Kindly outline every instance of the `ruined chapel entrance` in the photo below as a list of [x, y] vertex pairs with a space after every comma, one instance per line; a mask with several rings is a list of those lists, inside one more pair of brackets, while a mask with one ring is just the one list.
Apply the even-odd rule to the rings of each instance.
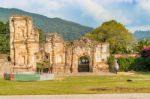
[[79, 57], [78, 64], [78, 72], [89, 72], [89, 58], [86, 56], [81, 56], [83, 57]]

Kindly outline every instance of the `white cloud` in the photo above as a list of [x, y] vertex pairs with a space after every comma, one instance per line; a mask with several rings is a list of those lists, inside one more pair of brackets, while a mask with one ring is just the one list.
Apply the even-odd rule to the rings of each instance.
[[[39, 6], [39, 10], [40, 8], [43, 8], [47, 10], [58, 10], [61, 9], [64, 5], [63, 3], [61, 3], [61, 1], [58, 2], [57, 0], [29, 0], [32, 1], [32, 4], [35, 4], [36, 7], [37, 5]], [[36, 5], [36, 4], [38, 4]], [[34, 6], [34, 5], [33, 5]]]
[[63, 15], [59, 14], [61, 8], [62, 9], [65, 5], [63, 2], [62, 4], [63, 0], [58, 0], [60, 1], [56, 0], [10, 0], [12, 1], [8, 0], [0, 0], [0, 7], [11, 8], [16, 8], [24, 10], [29, 12], [36, 13], [37, 13], [51, 17], [56, 17], [56, 16], [60, 17]]
[[8, 0], [0, 0], [0, 7], [8, 7], [6, 8], [19, 7], [20, 8], [28, 5], [28, 0], [10, 0], [12, 1]]
[[138, 5], [136, 6], [140, 9], [144, 10], [149, 13], [150, 13], [150, 0], [138, 0]]
[[138, 26], [126, 27], [133, 33], [138, 30], [147, 31], [145, 30], [150, 30], [150, 25], [141, 25], [143, 26]]
[[[118, 10], [114, 10], [107, 7], [112, 6], [107, 4], [109, 3], [105, 3], [109, 1], [110, 0], [102, 0], [100, 3], [100, 0], [99, 1], [97, 0], [77, 0], [78, 2], [78, 3], [82, 9], [84, 13], [84, 15], [86, 14], [93, 17], [95, 19], [99, 21], [102, 20], [100, 21], [105, 21], [113, 19], [115, 19], [125, 24], [129, 24], [130, 22], [130, 20], [126, 18], [124, 14], [123, 15], [122, 11]], [[116, 0], [119, 2], [124, 2], [129, 0]], [[113, 1], [115, 0], [111, 0], [111, 2]]]
[[107, 3], [107, 4], [112, 3], [110, 4], [115, 3], [115, 4], [118, 3], [126, 3], [131, 4], [136, 0], [98, 0], [96, 1]]
[[[80, 14], [79, 16], [83, 18], [90, 17], [90, 18], [92, 17], [95, 21], [99, 22], [106, 21], [113, 19], [114, 19], [126, 25], [128, 25], [131, 23], [135, 22], [137, 18], [135, 17], [142, 14], [139, 14], [144, 12], [139, 12], [144, 10], [145, 11], [150, 12], [150, 0], [0, 0], [0, 7], [13, 8], [17, 8], [30, 12], [38, 13], [50, 17], [58, 17], [66, 19], [70, 19], [70, 17], [74, 17], [75, 16], [71, 13], [72, 9], [76, 9], [73, 11], [79, 11], [79, 14]], [[127, 10], [122, 8], [118, 9], [120, 5], [123, 6], [121, 5], [126, 4], [125, 7], [129, 4], [135, 4], [137, 8], [134, 9], [134, 11], [126, 11], [130, 9], [127, 8]], [[115, 5], [119, 6], [118, 7], [118, 8], [114, 6]], [[84, 12], [82, 13], [80, 13], [80, 12]], [[74, 19], [76, 18], [71, 18]], [[72, 21], [74, 21], [73, 19]], [[137, 9], [139, 10], [136, 10]], [[125, 11], [127, 12], [124, 12]]]
[[11, 8], [15, 7], [16, 8], [25, 8], [26, 9], [28, 7], [32, 8], [32, 7], [36, 6], [40, 6], [39, 9], [42, 8], [49, 8], [46, 10], [50, 9], [51, 10], [55, 10], [60, 9], [63, 5], [63, 3], [61, 3], [61, 0], [59, 2], [56, 0], [10, 0], [12, 1], [8, 0], [0, 0], [0, 7], [4, 7]]
[[82, 11], [83, 11], [83, 15], [88, 15], [92, 17], [96, 20], [100, 21], [105, 21], [113, 19], [118, 19], [118, 21], [123, 22], [125, 24], [129, 23], [130, 21], [125, 17], [121, 11], [117, 10], [108, 9], [107, 6], [111, 6], [107, 4], [115, 3], [119, 3], [123, 2], [130, 3], [134, 0], [10, 0], [0, 0], [0, 7], [17, 8], [22, 9], [26, 11], [34, 12], [46, 15], [50, 17], [52, 17], [58, 15], [58, 17], [64, 17], [60, 14], [59, 14], [64, 7], [71, 5], [78, 6], [76, 7], [80, 6]]
[[[13, 7], [25, 10], [26, 11], [34, 12], [49, 16], [50, 17], [55, 17], [55, 16], [59, 17], [63, 17], [63, 15], [61, 15], [61, 10], [67, 6], [73, 5], [73, 7], [80, 7], [83, 13], [82, 15], [87, 15], [93, 17], [93, 19], [100, 21], [105, 21], [113, 19], [118, 19], [118, 21], [123, 22], [121, 23], [127, 24], [131, 22], [125, 17], [121, 11], [117, 10], [114, 11], [114, 10], [108, 8], [107, 6], [111, 6], [111, 3], [119, 3], [124, 2], [129, 3], [133, 0], [10, 0], [0, 0], [0, 7], [4, 7], [13, 8]], [[69, 11], [69, 8], [68, 9]]]

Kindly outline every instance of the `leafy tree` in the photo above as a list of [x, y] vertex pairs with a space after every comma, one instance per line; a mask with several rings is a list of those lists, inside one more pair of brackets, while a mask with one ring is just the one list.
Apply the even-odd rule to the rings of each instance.
[[0, 22], [0, 53], [9, 53], [9, 23], [8, 22], [6, 23]]
[[119, 23], [114, 20], [110, 20], [112, 21], [105, 22], [99, 27], [95, 29], [91, 32], [86, 34], [85, 36], [92, 39], [96, 40], [100, 42], [108, 42], [110, 43], [110, 47], [111, 53], [128, 53], [130, 52], [132, 48], [131, 46], [134, 40], [133, 36], [123, 25]]
[[39, 33], [39, 41], [40, 43], [44, 43], [45, 41], [45, 35], [43, 31], [41, 29], [37, 28]]
[[[9, 44], [9, 38], [10, 40], [9, 33], [9, 23], [8, 22], [6, 23], [0, 22], [0, 53], [6, 54], [9, 53], [10, 48], [8, 47], [10, 47]], [[37, 28], [39, 32], [40, 36], [39, 34], [40, 42], [41, 43], [43, 43], [45, 40], [45, 36], [42, 30], [38, 28]]]
[[145, 48], [145, 47], [150, 46], [150, 39], [145, 39], [141, 40], [136, 43], [134, 48], [136, 52], [139, 52]]

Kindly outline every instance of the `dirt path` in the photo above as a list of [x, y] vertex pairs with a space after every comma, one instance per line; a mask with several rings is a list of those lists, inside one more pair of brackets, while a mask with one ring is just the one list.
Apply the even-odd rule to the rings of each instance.
[[150, 94], [146, 94], [140, 93], [141, 94], [136, 93], [134, 94], [95, 94], [79, 95], [37, 95], [33, 96], [35, 95], [27, 96], [0, 96], [0, 99], [150, 99]]

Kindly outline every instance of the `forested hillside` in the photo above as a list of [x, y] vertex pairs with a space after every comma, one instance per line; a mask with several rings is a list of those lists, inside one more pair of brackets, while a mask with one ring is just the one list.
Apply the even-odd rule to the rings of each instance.
[[87, 32], [91, 31], [93, 29], [89, 27], [88, 27], [72, 22], [68, 21], [58, 18], [49, 18], [45, 16], [37, 14], [27, 12], [17, 9], [0, 8], [0, 21], [5, 22], [7, 22], [10, 16], [11, 17], [13, 15], [24, 15], [31, 16], [33, 19], [34, 24], [39, 28], [43, 30], [45, 33], [56, 32], [60, 34], [62, 35], [60, 36], [63, 36], [65, 40], [74, 40], [79, 38]]
[[146, 31], [136, 31], [135, 30], [134, 35], [137, 40], [141, 40], [145, 38], [150, 38], [150, 30]]

